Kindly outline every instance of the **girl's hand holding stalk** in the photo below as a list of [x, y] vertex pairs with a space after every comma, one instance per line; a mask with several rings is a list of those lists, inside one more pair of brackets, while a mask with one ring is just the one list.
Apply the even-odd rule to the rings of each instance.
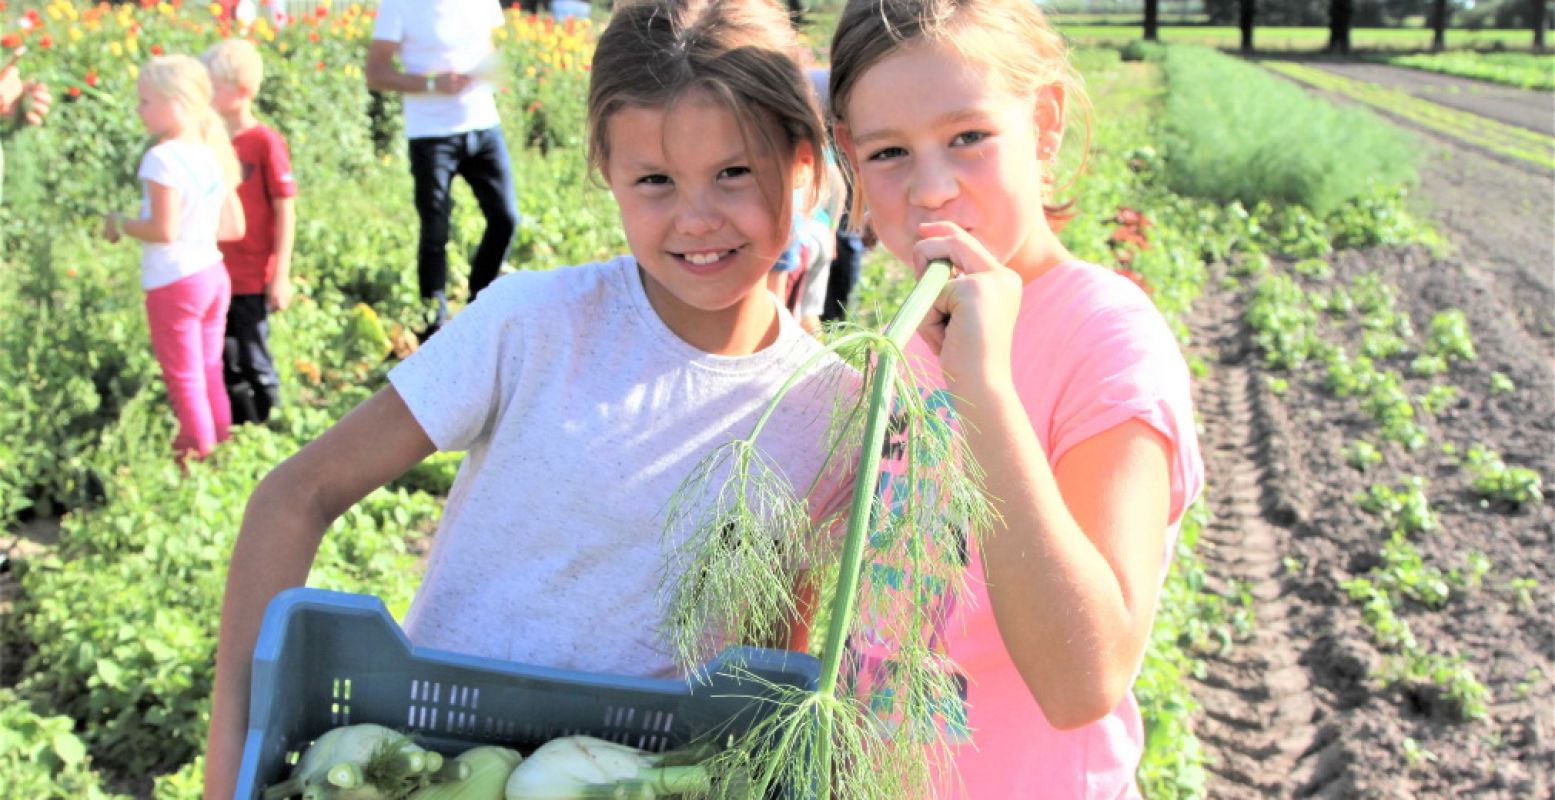
[[941, 362], [951, 393], [974, 402], [990, 392], [1008, 391], [1014, 397], [1014, 385], [1011, 376], [1011, 344], [1024, 286], [1020, 275], [997, 261], [977, 239], [953, 222], [934, 222], [918, 225], [919, 239], [913, 249], [914, 267], [920, 274], [934, 259], [946, 259], [955, 265], [957, 274], [947, 283], [917, 331]]

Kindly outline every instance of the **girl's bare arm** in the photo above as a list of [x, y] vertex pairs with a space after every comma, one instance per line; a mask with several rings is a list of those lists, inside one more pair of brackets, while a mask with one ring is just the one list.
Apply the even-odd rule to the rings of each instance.
[[1072, 447], [1053, 470], [1017, 396], [1010, 390], [966, 397], [958, 406], [973, 452], [987, 476], [987, 487], [1002, 517], [984, 543], [984, 561], [990, 599], [998, 628], [1012, 659], [1051, 724], [1062, 729], [1085, 725], [1110, 713], [1123, 698], [1147, 642], [1156, 602], [1169, 507], [1169, 444], [1162, 435], [1142, 421], [1130, 420]]
[[403, 473], [436, 449], [392, 386], [378, 392], [265, 477], [250, 497], [229, 568], [217, 647], [215, 687], [207, 749], [204, 798], [232, 798], [246, 733], [252, 653], [269, 599], [285, 588], [303, 585], [325, 530], [336, 518], [365, 495]]

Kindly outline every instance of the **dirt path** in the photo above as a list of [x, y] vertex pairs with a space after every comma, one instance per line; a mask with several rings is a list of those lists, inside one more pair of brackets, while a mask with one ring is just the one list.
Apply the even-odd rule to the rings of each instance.
[[1533, 168], [1515, 168], [1466, 144], [1421, 131], [1421, 138], [1431, 146], [1422, 167], [1419, 197], [1430, 217], [1464, 263], [1471, 277], [1493, 291], [1527, 338], [1549, 359], [1555, 362], [1555, 175]]
[[1209, 659], [1209, 670], [1195, 694], [1205, 711], [1197, 732], [1216, 759], [1211, 797], [1238, 799], [1278, 796], [1286, 785], [1317, 783], [1323, 741], [1333, 739], [1330, 731], [1321, 727], [1310, 675], [1300, 664], [1302, 650], [1310, 644], [1310, 626], [1300, 605], [1291, 601], [1282, 577], [1285, 553], [1291, 552], [1292, 532], [1278, 492], [1278, 453], [1283, 449], [1248, 361], [1257, 357], [1227, 295], [1206, 297], [1195, 339], [1211, 344], [1204, 356], [1214, 365], [1209, 378], [1196, 384], [1196, 404], [1202, 416], [1211, 420], [1203, 446], [1208, 475], [1221, 477], [1209, 485], [1207, 498], [1215, 517], [1201, 538], [1200, 550], [1209, 573], [1218, 577], [1216, 591], [1230, 594], [1226, 580], [1239, 580], [1253, 598], [1257, 629], [1253, 638]]
[[1399, 90], [1415, 97], [1555, 137], [1555, 93], [1504, 86], [1483, 81], [1376, 63], [1315, 60], [1308, 64], [1344, 77], [1376, 84]]

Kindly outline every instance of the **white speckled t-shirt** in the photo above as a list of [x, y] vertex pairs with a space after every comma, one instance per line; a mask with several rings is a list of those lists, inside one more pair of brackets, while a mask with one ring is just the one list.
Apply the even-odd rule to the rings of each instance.
[[[638, 676], [672, 676], [676, 669], [660, 635], [663, 514], [672, 493], [710, 450], [747, 434], [777, 388], [820, 346], [784, 311], [776, 343], [748, 357], [716, 356], [697, 350], [670, 331], [649, 305], [634, 258], [621, 257], [608, 262], [504, 276], [388, 376], [428, 436], [442, 450], [469, 450], [447, 502], [425, 575], [404, 624], [416, 645], [539, 665]], [[847, 369], [835, 361], [789, 394], [759, 442], [801, 494], [821, 469], [831, 408]], [[812, 494], [817, 518], [847, 499], [840, 479]]]

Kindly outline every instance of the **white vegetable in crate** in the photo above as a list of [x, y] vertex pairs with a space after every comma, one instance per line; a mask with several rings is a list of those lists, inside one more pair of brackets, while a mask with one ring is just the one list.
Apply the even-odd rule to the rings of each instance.
[[504, 800], [504, 792], [509, 776], [523, 760], [517, 751], [495, 746], [481, 746], [465, 751], [451, 761], [449, 765], [461, 765], [466, 768], [462, 776], [452, 778], [447, 782], [420, 789], [411, 795], [409, 800]]
[[440, 754], [424, 750], [404, 735], [380, 725], [360, 724], [332, 729], [319, 737], [303, 755], [289, 779], [268, 788], [263, 792], [262, 800], [278, 800], [299, 796], [306, 800], [402, 800], [415, 789], [439, 779], [457, 778], [460, 773], [468, 774], [468, 767], [449, 765], [447, 770]]
[[506, 800], [646, 800], [687, 793], [707, 793], [710, 779], [700, 766], [660, 766], [666, 759], [630, 747], [587, 736], [570, 736], [551, 740], [536, 750], [513, 771], [506, 785]]

